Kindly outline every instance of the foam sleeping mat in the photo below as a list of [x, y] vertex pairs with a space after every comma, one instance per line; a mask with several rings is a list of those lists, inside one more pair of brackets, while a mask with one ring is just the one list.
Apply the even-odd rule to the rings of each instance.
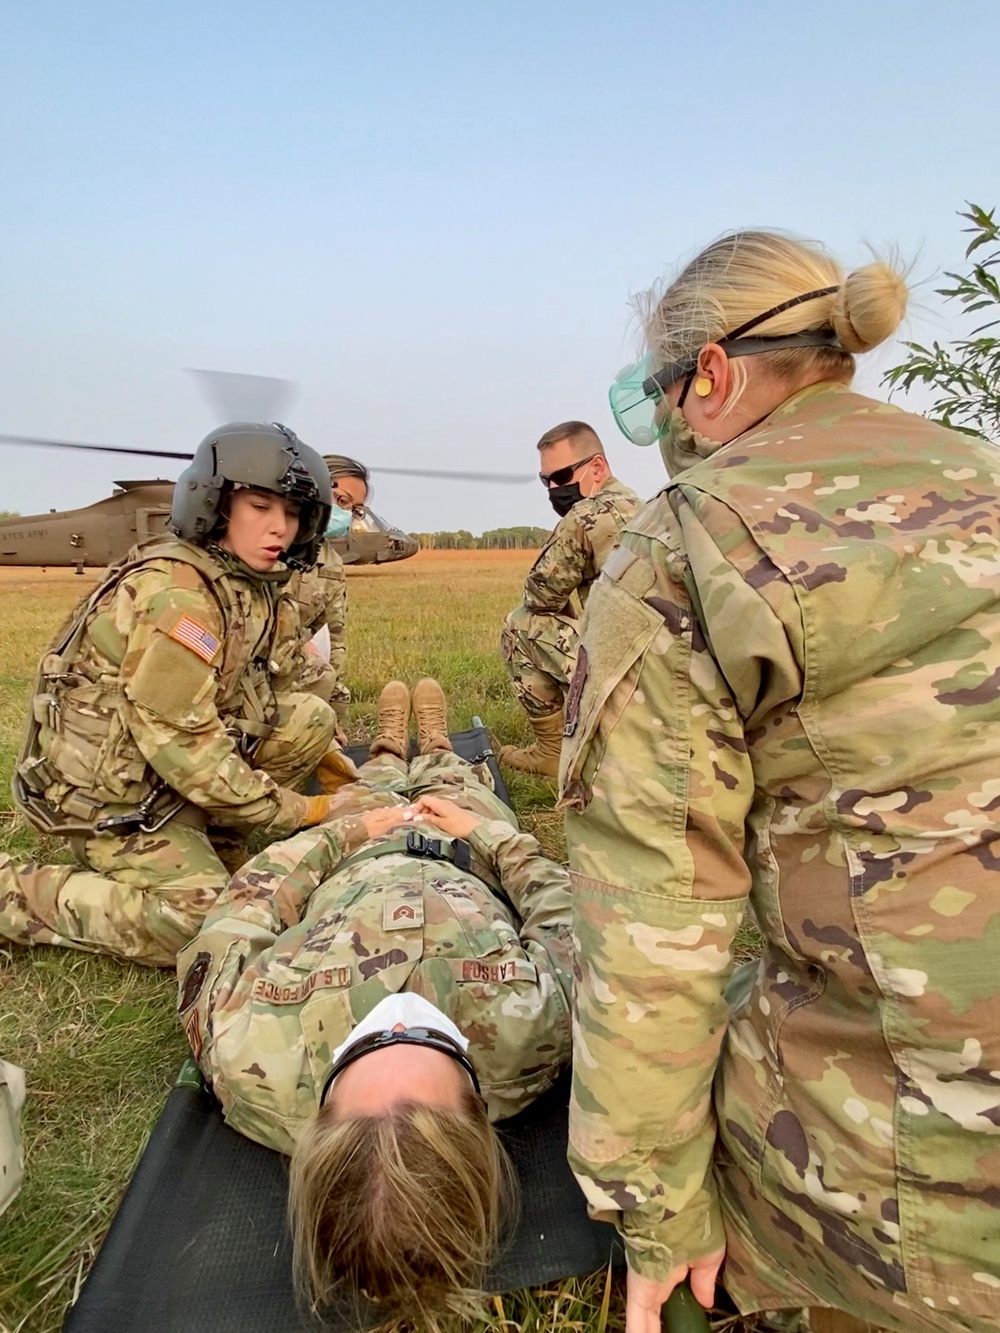
[[[67, 1314], [63, 1333], [303, 1333], [318, 1326], [297, 1311], [292, 1290], [290, 1244], [284, 1220], [288, 1161], [226, 1127], [216, 1100], [203, 1088], [191, 1063], [170, 1096], [77, 1303]], [[621, 1259], [614, 1229], [588, 1220], [583, 1199], [566, 1163], [568, 1079], [567, 1075], [550, 1092], [501, 1128], [520, 1181], [521, 1207], [516, 1229], [503, 1247], [485, 1286], [496, 1294], [595, 1271]], [[353, 1310], [329, 1316], [328, 1327], [342, 1333], [359, 1328]]]
[[[63, 1333], [307, 1333], [318, 1326], [297, 1311], [292, 1290], [289, 1240], [285, 1219], [287, 1160], [226, 1127], [218, 1104], [189, 1060], [170, 1095], [79, 1298], [66, 1316]], [[521, 1206], [516, 1228], [503, 1245], [486, 1283], [495, 1294], [588, 1273], [623, 1260], [614, 1229], [588, 1220], [583, 1199], [566, 1163], [568, 1074], [549, 1093], [500, 1128], [520, 1181]], [[488, 734], [482, 727], [451, 736], [457, 751], [471, 761], [492, 750]], [[345, 1333], [359, 1328], [353, 1309], [329, 1316], [326, 1327]], [[509, 799], [494, 758], [488, 757], [499, 796]], [[367, 752], [353, 748], [350, 755], [360, 764]]]

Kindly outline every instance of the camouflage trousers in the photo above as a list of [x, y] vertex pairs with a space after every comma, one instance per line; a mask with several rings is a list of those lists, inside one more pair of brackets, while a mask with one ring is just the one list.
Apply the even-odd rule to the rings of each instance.
[[764, 1311], [762, 1316], [764, 1320], [763, 1327], [776, 1333], [885, 1333], [880, 1327], [864, 1321], [842, 1311], [821, 1307], [810, 1307], [799, 1310]]
[[385, 753], [367, 761], [359, 767], [360, 781], [343, 786], [331, 799], [331, 818], [364, 813], [370, 810], [408, 804], [422, 796], [437, 796], [453, 800], [460, 806], [492, 820], [502, 820], [517, 828], [517, 818], [493, 791], [492, 777], [485, 763], [474, 765], [455, 753], [438, 751], [405, 761]]
[[[241, 849], [246, 830], [210, 828], [205, 813], [188, 804], [155, 833], [101, 834], [71, 840], [72, 850], [84, 869], [66, 865], [15, 864], [10, 857], [0, 855], [0, 937], [23, 945], [46, 944], [104, 953], [152, 966], [173, 967], [176, 953], [197, 931], [203, 919], [230, 878], [229, 865], [246, 860]], [[252, 762], [284, 787], [302, 788], [330, 746], [334, 721], [331, 707], [311, 695], [288, 695], [279, 701], [279, 722], [272, 736], [258, 747]], [[128, 807], [108, 806], [106, 814], [124, 813]]]
[[533, 717], [547, 716], [562, 709], [576, 665], [579, 640], [579, 621], [569, 614], [533, 612], [521, 605], [509, 614], [503, 624], [500, 647], [501, 655], [507, 666], [515, 695], [526, 712]]

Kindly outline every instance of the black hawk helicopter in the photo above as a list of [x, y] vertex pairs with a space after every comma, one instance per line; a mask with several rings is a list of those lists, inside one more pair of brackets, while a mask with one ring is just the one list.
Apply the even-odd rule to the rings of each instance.
[[[169, 479], [119, 480], [110, 496], [80, 508], [0, 520], [0, 566], [73, 567], [81, 575], [85, 567], [105, 567], [120, 558], [131, 546], [168, 530], [174, 485]], [[273, 420], [293, 386], [287, 381], [261, 376], [212, 371], [193, 371], [221, 420]], [[332, 543], [346, 564], [377, 564], [411, 558], [420, 547], [415, 538], [387, 522], [367, 504], [355, 512], [349, 532]], [[0, 444], [42, 448], [59, 448], [190, 462], [193, 453], [63, 441], [36, 437], [0, 434]], [[370, 466], [370, 473], [498, 484], [522, 484], [534, 480], [533, 475], [433, 469]]]

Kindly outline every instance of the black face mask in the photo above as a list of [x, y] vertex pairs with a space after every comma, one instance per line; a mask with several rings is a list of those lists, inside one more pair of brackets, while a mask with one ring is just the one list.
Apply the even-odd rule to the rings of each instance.
[[551, 487], [548, 491], [548, 498], [555, 512], [561, 517], [569, 513], [573, 506], [584, 498], [578, 482], [572, 482], [566, 485]]

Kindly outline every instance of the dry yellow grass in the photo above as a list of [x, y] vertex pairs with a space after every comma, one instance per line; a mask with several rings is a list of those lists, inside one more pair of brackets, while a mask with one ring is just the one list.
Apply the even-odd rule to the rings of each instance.
[[[22, 1194], [0, 1223], [0, 1333], [55, 1333], [94, 1256], [186, 1049], [174, 1017], [172, 977], [61, 950], [0, 948], [0, 1054], [26, 1067], [30, 1089], [24, 1124], [29, 1170]], [[528, 730], [514, 705], [497, 647], [501, 618], [515, 601], [532, 552], [426, 552], [404, 563], [350, 572], [349, 678], [355, 697], [350, 730], [357, 739], [369, 735], [378, 690], [393, 675], [413, 683], [423, 673], [439, 677], [451, 701], [452, 728], [466, 727], [475, 713], [484, 719], [497, 743], [527, 740]], [[38, 654], [66, 611], [95, 581], [66, 571], [0, 570], [0, 779], [6, 813], [0, 814], [0, 850], [51, 858], [57, 849], [41, 847], [35, 834], [9, 812], [8, 783]], [[535, 1329], [595, 1333], [622, 1328], [621, 1289], [598, 1278], [496, 1300], [490, 1333]], [[523, 778], [512, 783], [512, 796], [526, 826], [534, 829], [552, 855], [563, 854], [560, 822], [551, 812], [553, 788], [545, 781]]]

